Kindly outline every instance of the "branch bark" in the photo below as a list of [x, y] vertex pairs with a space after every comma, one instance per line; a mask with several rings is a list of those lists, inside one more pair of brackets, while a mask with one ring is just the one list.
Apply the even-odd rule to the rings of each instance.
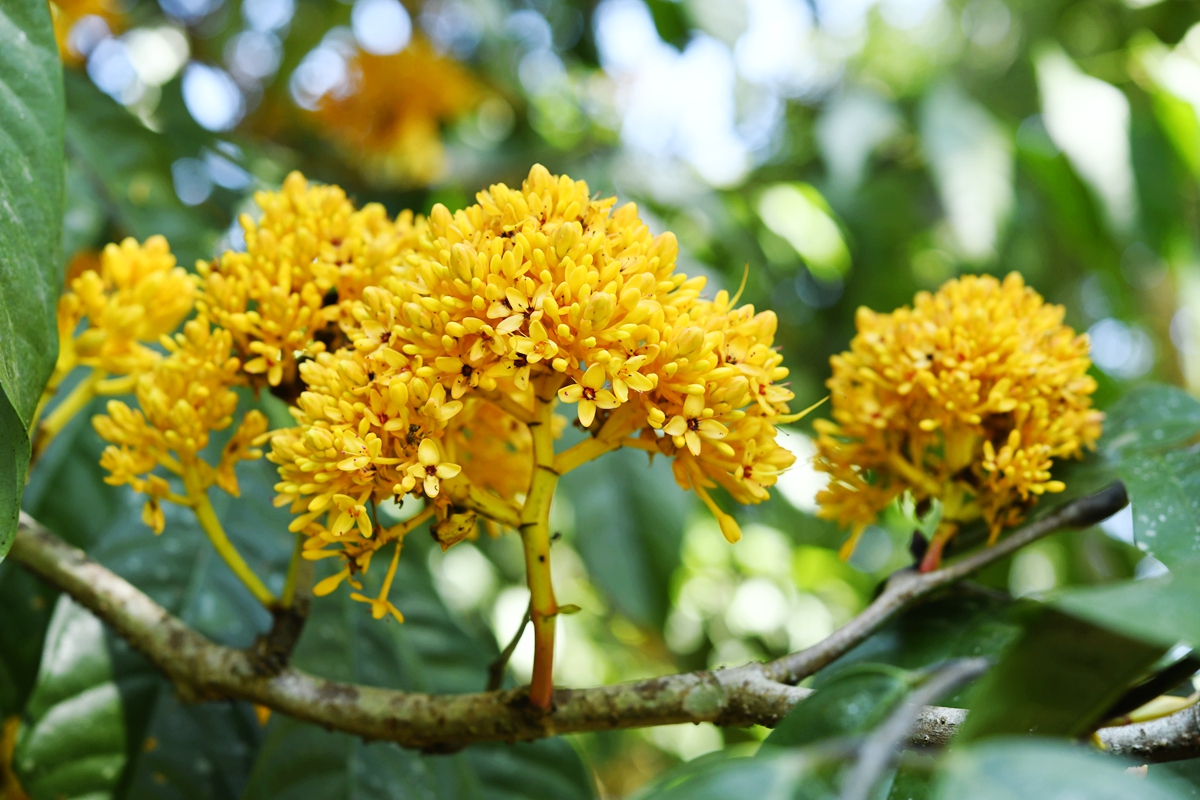
[[[527, 688], [460, 695], [409, 693], [330, 681], [290, 667], [266, 676], [247, 652], [215, 644], [173, 616], [132, 585], [23, 514], [10, 556], [93, 612], [166, 674], [185, 701], [240, 699], [260, 704], [296, 718], [370, 739], [389, 740], [411, 748], [442, 749], [476, 742], [530, 740], [564, 733], [644, 727], [685, 722], [709, 722], [726, 726], [773, 725], [810, 691], [790, 686], [861, 642], [908, 602], [954, 581], [1036, 539], [1061, 528], [1091, 525], [1120, 509], [1127, 502], [1123, 486], [1115, 484], [1099, 493], [1071, 502], [1006, 538], [1003, 542], [935, 572], [922, 575], [901, 572], [865, 612], [819, 645], [770, 663], [665, 676], [643, 681], [586, 689], [556, 689], [552, 714], [540, 713], [529, 704]], [[915, 744], [937, 746], [946, 742], [964, 715], [960, 709], [929, 708], [922, 714], [910, 740]], [[1173, 749], [1148, 745], [1141, 757]]]

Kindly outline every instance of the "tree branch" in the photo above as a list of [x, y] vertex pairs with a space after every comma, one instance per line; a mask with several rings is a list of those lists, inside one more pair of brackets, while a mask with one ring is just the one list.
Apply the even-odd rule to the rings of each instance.
[[[938, 571], [924, 575], [901, 574], [892, 578], [886, 590], [865, 612], [817, 646], [768, 664], [754, 663], [735, 668], [671, 675], [644, 681], [586, 689], [557, 689], [552, 714], [539, 714], [529, 705], [527, 689], [444, 696], [403, 692], [330, 681], [290, 667], [266, 676], [246, 652], [215, 644], [173, 616], [132, 585], [49, 532], [23, 512], [10, 557], [91, 610], [171, 679], [184, 700], [240, 699], [260, 704], [291, 716], [370, 739], [390, 740], [414, 748], [439, 748], [476, 742], [530, 740], [563, 733], [644, 727], [685, 722], [709, 722], [727, 726], [773, 725], [811, 691], [784, 684], [808, 676], [867, 637], [907, 602], [955, 580], [1058, 528], [1088, 525], [1106, 517], [1126, 504], [1124, 488], [1117, 483], [1100, 493], [1073, 501], [991, 547]], [[927, 708], [909, 741], [923, 745], [944, 745], [964, 715], [961, 710]], [[1139, 728], [1151, 728], [1163, 719]]]
[[985, 548], [935, 571], [921, 574], [913, 570], [903, 570], [892, 575], [884, 590], [869, 607], [816, 645], [768, 663], [766, 672], [771, 679], [786, 683], [796, 683], [842, 655], [864, 640], [884, 622], [912, 601], [951, 584], [1039, 539], [1062, 529], [1087, 527], [1108, 518], [1129, 503], [1124, 484], [1118, 481], [1097, 492], [1069, 502], [1002, 539], [995, 545]]

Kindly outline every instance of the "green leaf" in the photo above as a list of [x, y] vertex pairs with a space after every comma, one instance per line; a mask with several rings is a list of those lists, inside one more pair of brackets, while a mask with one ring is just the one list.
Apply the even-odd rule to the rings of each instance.
[[0, 390], [0, 564], [10, 548], [16, 534], [22, 494], [30, 460], [30, 441], [26, 427], [4, 393]]
[[21, 490], [29, 461], [29, 431], [40, 396], [57, 358], [57, 332], [55, 309], [60, 282], [60, 234], [62, 223], [63, 171], [63, 113], [62, 75], [48, 5], [40, 0], [13, 0], [0, 8], [0, 115], [0, 396], [0, 522], [0, 560], [7, 553], [16, 529]]
[[1131, 800], [1176, 800], [1190, 796], [1153, 766], [1145, 778], [1126, 773], [1129, 762], [1097, 753], [1083, 746], [1042, 740], [1026, 740], [1003, 740], [957, 749], [946, 761], [936, 780], [936, 797], [940, 800], [1013, 800], [1017, 798], [1035, 798], [1039, 800]]
[[1177, 791], [1181, 791], [1181, 796], [1194, 800], [1200, 797], [1200, 759], [1192, 759], [1183, 761], [1152, 765], [1148, 773], [1161, 778], [1164, 773], [1179, 784]]
[[638, 795], [639, 800], [730, 800], [734, 798], [776, 798], [792, 800], [830, 800], [837, 796], [828, 777], [821, 768], [828, 764], [805, 750], [771, 750], [753, 759], [730, 757], [725, 754], [714, 754], [694, 760], [672, 771], [656, 781], [653, 787], [644, 794]]
[[911, 673], [890, 666], [879, 664], [860, 664], [840, 671], [817, 691], [801, 702], [784, 717], [764, 742], [764, 747], [802, 747], [826, 739], [865, 733], [883, 721], [904, 698], [912, 686]]
[[1124, 481], [1131, 497], [1135, 540], [1137, 546], [1170, 566], [1200, 555], [1200, 444], [1184, 449], [1131, 454], [1118, 465], [1118, 472]]
[[921, 771], [902, 765], [894, 774], [887, 800], [926, 800], [932, 796], [931, 776], [928, 771]]
[[[844, 671], [862, 664], [887, 664], [909, 671], [925, 669], [945, 660], [965, 657], [998, 656], [1020, 635], [1021, 628], [1014, 616], [1014, 604], [1001, 596], [967, 586], [959, 585], [906, 609], [861, 644], [817, 673], [812, 687], [821, 691]], [[970, 690], [964, 689], [944, 700], [946, 705], [960, 705]]]
[[4, 622], [0, 627], [0, 720], [21, 711], [33, 687], [38, 670], [45, 635], [57, 593], [47, 585], [16, 564], [0, 562], [0, 607]]
[[[1104, 433], [1099, 442], [1097, 455], [1082, 462], [1067, 463], [1059, 473], [1068, 489], [1059, 502], [1093, 491], [1119, 477], [1124, 482], [1131, 498], [1134, 540], [1138, 548], [1171, 566], [1200, 555], [1200, 402], [1179, 388], [1151, 383], [1135, 389], [1107, 409]], [[1042, 503], [1033, 516], [1048, 512], [1055, 504]]]
[[618, 611], [639, 624], [661, 627], [669, 610], [671, 577], [680, 562], [683, 525], [691, 499], [676, 485], [666, 460], [659, 458], [649, 466], [645, 454], [622, 449], [564, 475], [561, 484], [573, 506], [577, 532], [575, 543], [593, 580]]
[[[79, 611], [102, 635], [71, 637], [69, 658], [60, 658], [48, 643], [35, 690], [27, 708], [17, 766], [27, 784], [38, 787], [32, 797], [81, 796], [128, 799], [176, 797], [235, 800], [241, 795], [262, 736], [250, 706], [241, 702], [183, 706], [174, 699], [172, 686], [122, 641], [101, 628], [89, 614]], [[36, 518], [148, 593], [155, 600], [212, 639], [244, 648], [269, 624], [269, 617], [210, 547], [190, 510], [166, 505], [167, 527], [158, 537], [140, 521], [141, 499], [126, 488], [107, 487], [97, 461], [103, 445], [86, 421], [86, 412], [69, 427], [35, 470], [26, 499]], [[270, 464], [259, 461], [238, 468], [244, 498], [236, 502], [214, 490], [213, 499], [227, 531], [252, 566], [278, 590], [290, 552], [287, 515], [269, 504], [275, 472]], [[106, 703], [79, 703], [71, 692], [81, 686]], [[83, 731], [101, 731], [94, 739], [83, 738]]]
[[999, 663], [980, 680], [972, 694], [971, 711], [957, 737], [961, 741], [972, 741], [992, 736], [1036, 734], [1071, 737], [1082, 734], [1167, 649], [1128, 638], [1046, 607], [1030, 611], [1020, 639], [1004, 654]]
[[1168, 647], [1182, 641], [1195, 646], [1200, 644], [1200, 620], [1194, 611], [1200, 606], [1200, 560], [1195, 559], [1172, 568], [1168, 574], [1149, 579], [1125, 581], [1094, 587], [1081, 587], [1059, 591], [1048, 600], [1060, 610], [1134, 638]]
[[1173, 447], [1188, 442], [1200, 434], [1200, 402], [1186, 392], [1176, 387], [1160, 384], [1148, 384], [1135, 389], [1107, 409], [1103, 435], [1098, 448], [1106, 455], [1114, 458], [1132, 452]]
[[[119, 780], [126, 763], [126, 723], [122, 697], [123, 691], [136, 691], [135, 685], [120, 685], [101, 622], [66, 596], [59, 599], [48, 634], [37, 685], [25, 713], [25, 721], [14, 756], [14, 769], [33, 800], [44, 798], [77, 798], [108, 795]], [[130, 680], [147, 679], [144, 674]]]
[[[528, 744], [471, 746], [454, 755], [424, 755], [387, 743], [365, 743], [355, 737], [275, 715], [246, 790], [245, 800], [306, 800], [312, 798], [371, 800], [398, 795], [453, 800], [460, 798], [483, 798], [499, 800], [583, 800], [595, 796], [590, 777], [576, 752], [563, 740], [555, 739]], [[456, 624], [439, 600], [418, 547], [410, 538], [393, 585], [390, 598], [406, 617], [403, 624], [372, 618], [366, 605], [351, 600], [345, 588], [316, 601], [292, 661], [298, 667], [328, 678], [405, 690], [441, 693], [479, 691], [486, 683], [486, 666], [495, 655], [494, 643], [480, 644]], [[364, 581], [364, 594], [377, 594], [384, 570], [374, 570]]]

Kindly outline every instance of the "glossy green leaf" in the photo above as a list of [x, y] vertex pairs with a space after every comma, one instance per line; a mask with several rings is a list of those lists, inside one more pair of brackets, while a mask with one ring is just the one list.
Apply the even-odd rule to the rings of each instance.
[[[820, 691], [846, 670], [862, 664], [889, 664], [905, 670], [917, 671], [952, 658], [997, 656], [1017, 638], [1021, 631], [1019, 623], [1014, 617], [1014, 603], [995, 593], [960, 585], [903, 611], [862, 643], [817, 673], [812, 686]], [[945, 699], [945, 705], [960, 705], [970, 691], [963, 689]]]
[[0, 607], [4, 622], [0, 627], [0, 720], [19, 712], [23, 709], [36, 679], [46, 631], [57, 594], [53, 589], [13, 562], [0, 563]]
[[[424, 755], [387, 743], [365, 743], [355, 737], [275, 715], [245, 793], [245, 800], [302, 800], [317, 797], [339, 800], [371, 800], [401, 796], [456, 800], [460, 798], [485, 798], [489, 800], [583, 800], [595, 796], [589, 773], [567, 742], [555, 738], [530, 744], [473, 746], [453, 755]], [[482, 645], [463, 631], [448, 614], [434, 590], [419, 548], [410, 546], [402, 558], [390, 597], [405, 616], [404, 624], [373, 619], [365, 605], [351, 600], [345, 588], [317, 601], [294, 655], [293, 664], [323, 677], [406, 690], [443, 693], [481, 690], [486, 682], [486, 665], [495, 655], [494, 644]], [[367, 575], [365, 594], [378, 593], [382, 569]]]
[[1153, 767], [1145, 778], [1126, 772], [1131, 763], [1095, 752], [1085, 746], [1047, 741], [1002, 740], [958, 749], [949, 756], [937, 779], [935, 796], [939, 800], [1014, 800], [1018, 798], [1035, 798], [1039, 800], [1133, 800], [1177, 800], [1188, 797], [1176, 784]]
[[1177, 789], [1183, 797], [1195, 800], [1200, 797], [1200, 759], [1188, 759], [1190, 760], [1151, 765], [1148, 772], [1156, 778], [1167, 777], [1174, 780], [1178, 785]]
[[663, 776], [638, 800], [730, 800], [746, 798], [801, 800], [832, 800], [837, 794], [830, 779], [821, 768], [827, 764], [807, 751], [774, 749], [755, 758], [749, 759], [717, 754], [690, 762]]
[[[65, 790], [70, 797], [86, 791], [111, 799], [179, 797], [235, 799], [241, 795], [262, 734], [250, 708], [242, 702], [184, 706], [174, 699], [172, 686], [155, 670], [85, 612], [79, 612], [100, 635], [72, 637], [69, 662], [53, 656], [49, 643], [34, 692], [27, 707], [17, 766], [37, 798]], [[102, 445], [85, 419], [76, 419], [37, 467], [26, 498], [35, 517], [152, 596], [155, 600], [212, 639], [234, 646], [247, 646], [270, 619], [212, 550], [190, 511], [167, 505], [167, 526], [162, 536], [155, 536], [140, 520], [141, 499], [127, 489], [106, 486], [97, 461]], [[269, 505], [274, 468], [262, 461], [238, 469], [245, 503], [234, 503], [214, 491], [214, 502], [230, 536], [255, 569], [279, 585], [290, 550], [285, 514]], [[104, 699], [105, 703], [80, 703], [68, 689], [86, 684], [89, 696]], [[104, 730], [104, 735], [95, 739], [81, 738], [83, 731]], [[68, 487], [73, 493], [73, 503], [59, 500]]]
[[573, 506], [577, 534], [574, 540], [592, 578], [615, 608], [635, 622], [661, 627], [668, 611], [671, 576], [679, 564], [683, 525], [691, 499], [676, 485], [666, 460], [659, 458], [650, 466], [645, 453], [623, 450], [608, 454], [565, 475], [561, 485]]
[[1195, 444], [1200, 432], [1200, 402], [1179, 388], [1151, 383], [1139, 388], [1121, 399], [1107, 411], [1104, 434], [1099, 444], [1100, 463], [1093, 467], [1107, 470], [1124, 481], [1131, 497], [1135, 541], [1139, 548], [1171, 566], [1200, 554], [1200, 448]]
[[1200, 444], [1185, 448], [1158, 452], [1151, 451], [1131, 454], [1118, 465], [1118, 472], [1124, 481], [1132, 499], [1135, 542], [1139, 547], [1170, 566], [1200, 555]]
[[1167, 647], [1146, 644], [1050, 609], [1036, 609], [1027, 615], [1021, 638], [1005, 652], [999, 662], [977, 683], [971, 697], [971, 711], [958, 735], [958, 740], [971, 741], [993, 736], [1034, 734], [1069, 737], [1082, 734], [1135, 681], [1166, 651]]
[[1057, 592], [1048, 600], [1062, 611], [1122, 633], [1127, 636], [1169, 647], [1181, 641], [1194, 645], [1200, 644], [1200, 620], [1195, 612], [1200, 606], [1200, 560], [1193, 560], [1171, 568], [1169, 573], [1155, 578], [1119, 582], [1095, 587], [1078, 587]]
[[825, 739], [866, 733], [883, 721], [904, 699], [912, 685], [911, 673], [883, 664], [859, 664], [840, 671], [819, 689], [792, 709], [780, 722], [764, 742], [764, 747], [802, 747]]
[[927, 800], [932, 797], [932, 780], [930, 772], [908, 768], [903, 765], [895, 772], [886, 800]]
[[145, 673], [121, 681], [118, 677], [102, 623], [67, 597], [60, 598], [47, 637], [37, 685], [24, 714], [24, 724], [14, 756], [14, 768], [32, 799], [109, 797], [120, 779], [127, 760], [127, 729], [122, 693], [137, 690], [136, 681], [150, 679]]
[[1148, 384], [1132, 391], [1106, 410], [1104, 432], [1098, 447], [1107, 456], [1116, 457], [1132, 452], [1173, 447], [1190, 441], [1200, 433], [1200, 401], [1178, 387], [1159, 384]]
[[26, 427], [4, 393], [0, 391], [0, 563], [7, 553], [15, 536], [25, 476], [28, 470], [30, 459], [30, 441]]
[[0, 527], [0, 560], [7, 553], [15, 533], [21, 490], [29, 459], [28, 432], [43, 389], [57, 357], [56, 303], [60, 281], [60, 234], [62, 223], [63, 171], [63, 114], [62, 73], [47, 3], [36, 0], [13, 0], [0, 8], [0, 152], [0, 395]]

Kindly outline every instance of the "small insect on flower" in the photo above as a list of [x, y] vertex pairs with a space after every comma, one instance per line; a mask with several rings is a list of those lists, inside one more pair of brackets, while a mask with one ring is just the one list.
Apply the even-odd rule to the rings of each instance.
[[828, 488], [818, 495], [819, 515], [853, 529], [842, 554], [848, 556], [865, 526], [888, 504], [907, 492], [919, 503], [937, 498], [942, 504], [942, 523], [924, 557], [922, 569], [937, 567], [943, 547], [962, 524], [983, 518], [993, 542], [1003, 529], [1018, 523], [1043, 493], [1061, 492], [1065, 487], [1050, 471], [1056, 459], [1076, 457], [1096, 444], [1104, 415], [1091, 407], [1096, 383], [1089, 375], [1088, 340], [1063, 324], [1064, 307], [1048, 304], [1014, 272], [1001, 281], [989, 276], [967, 276], [947, 282], [936, 294], [918, 293], [913, 305], [882, 315], [861, 307], [856, 318], [858, 331], [848, 351], [831, 358], [832, 420], [818, 420], [818, 468], [832, 475]]

